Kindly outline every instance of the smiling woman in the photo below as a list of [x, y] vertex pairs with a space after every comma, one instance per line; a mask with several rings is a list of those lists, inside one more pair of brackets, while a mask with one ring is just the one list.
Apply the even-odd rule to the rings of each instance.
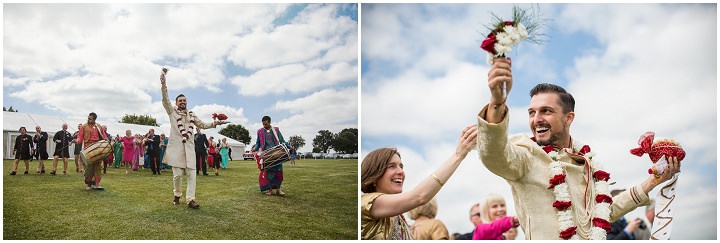
[[456, 150], [432, 175], [427, 177], [417, 186], [410, 191], [404, 192], [402, 187], [405, 179], [404, 167], [399, 152], [392, 148], [380, 148], [369, 153], [362, 161], [361, 170], [362, 184], [361, 189], [363, 193], [361, 209], [362, 239], [371, 239], [388, 240], [392, 239], [403, 240], [412, 240], [413, 238], [406, 221], [402, 214], [428, 202], [433, 198], [452, 175], [471, 149], [475, 146], [477, 135], [477, 126], [471, 125], [463, 130], [458, 141]]

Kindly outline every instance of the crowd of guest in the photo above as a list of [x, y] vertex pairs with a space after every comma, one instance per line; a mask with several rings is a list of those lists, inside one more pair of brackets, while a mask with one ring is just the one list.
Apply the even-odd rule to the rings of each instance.
[[[25, 168], [24, 174], [29, 174], [30, 162], [34, 160], [38, 161], [36, 175], [46, 174], [45, 161], [49, 159], [48, 148], [48, 142], [56, 143], [53, 156], [53, 163], [49, 174], [56, 175], [59, 160], [63, 161], [62, 174], [67, 175], [69, 155], [69, 150], [74, 147], [74, 156], [75, 172], [82, 173], [85, 169], [82, 159], [80, 146], [76, 145], [79, 136], [78, 132], [72, 134], [67, 131], [68, 125], [63, 123], [62, 129], [51, 136], [40, 127], [36, 125], [36, 133], [32, 137], [24, 126], [19, 129], [20, 135], [16, 137], [12, 153], [15, 160], [10, 175], [16, 175], [20, 160], [24, 162]], [[150, 129], [146, 134], [134, 133], [130, 130], [126, 130], [124, 136], [117, 134], [113, 137], [109, 132], [107, 137], [111, 145], [112, 153], [103, 161], [103, 173], [107, 173], [107, 168], [125, 168], [125, 175], [138, 171], [150, 171], [159, 176], [162, 172], [170, 170], [170, 166], [163, 161], [169, 138], [164, 134], [155, 135], [154, 129]], [[219, 168], [227, 169], [231, 151], [226, 138], [222, 138], [216, 143], [213, 137], [200, 141], [199, 146], [203, 150], [201, 163], [202, 171], [206, 175], [206, 164], [213, 168], [216, 175], [219, 175]], [[107, 128], [103, 125], [103, 129], [107, 132]], [[78, 124], [79, 131], [82, 124]]]

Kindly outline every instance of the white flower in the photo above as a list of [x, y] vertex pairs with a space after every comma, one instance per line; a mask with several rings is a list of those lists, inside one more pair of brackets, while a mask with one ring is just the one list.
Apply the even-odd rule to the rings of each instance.
[[596, 240], [605, 240], [607, 232], [603, 229], [598, 227], [592, 227], [591, 232], [591, 239]]
[[528, 38], [528, 33], [526, 28], [522, 23], [518, 23], [516, 28], [518, 33], [522, 39], [520, 40], [524, 40]]
[[494, 50], [495, 49], [497, 53], [496, 55], [497, 57], [506, 56], [512, 50], [510, 46], [501, 45], [500, 43], [496, 43], [494, 46]]
[[608, 203], [602, 202], [604, 203], [600, 203], [596, 204], [595, 208], [594, 213], [593, 213], [595, 217], [601, 218], [605, 220], [609, 220], [610, 212], [611, 214], [610, 204]]
[[498, 43], [505, 46], [510, 46], [514, 44], [512, 37], [508, 34], [508, 33], [502, 32], [496, 34], [496, 38], [497, 42]]
[[516, 45], [519, 44], [522, 40], [520, 35], [516, 28], [511, 25], [507, 25], [503, 27], [503, 31], [512, 39], [512, 45]]
[[605, 181], [601, 181], [603, 180], [595, 182], [596, 189], [595, 187], [596, 193], [597, 194], [602, 194], [609, 195], [609, 188], [608, 190], [609, 184]]

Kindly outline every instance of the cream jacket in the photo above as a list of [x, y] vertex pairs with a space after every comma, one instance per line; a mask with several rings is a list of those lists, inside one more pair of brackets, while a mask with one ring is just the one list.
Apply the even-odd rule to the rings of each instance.
[[[526, 135], [522, 134], [508, 137], [508, 126], [509, 114], [505, 115], [502, 122], [498, 124], [491, 124], [485, 121], [488, 106], [485, 106], [478, 115], [478, 138], [477, 149], [481, 161], [491, 172], [503, 178], [510, 184], [519, 222], [527, 239], [560, 240], [557, 211], [551, 204], [556, 200], [552, 189], [548, 189], [549, 185], [549, 179], [553, 176], [549, 171], [552, 160], [543, 149]], [[584, 165], [576, 162], [563, 151], [560, 155], [559, 161], [565, 166], [566, 174], [566, 181], [569, 185], [572, 203], [573, 220], [577, 228], [577, 235], [582, 239], [588, 239], [590, 235], [592, 213], [595, 208], [596, 203], [594, 199], [594, 184], [591, 176], [589, 186], [586, 181], [587, 169]], [[627, 213], [638, 207], [650, 203], [647, 195], [639, 184], [613, 197], [610, 216], [610, 222], [617, 220]], [[611, 175], [610, 179], [612, 183], [612, 171], [607, 171]]]

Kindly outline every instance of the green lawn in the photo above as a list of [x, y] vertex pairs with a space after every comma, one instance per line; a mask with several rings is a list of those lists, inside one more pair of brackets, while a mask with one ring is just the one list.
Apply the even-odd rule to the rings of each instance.
[[[211, 240], [222, 239], [226, 240], [243, 239], [253, 240], [272, 239], [329, 239], [358, 240], [357, 187], [358, 163], [356, 159], [324, 160], [305, 159], [297, 161], [294, 167], [287, 162], [284, 166], [284, 182], [282, 186], [285, 196], [268, 196], [258, 192], [258, 170], [254, 161], [231, 160], [229, 169], [221, 169], [220, 176], [216, 176], [210, 171], [208, 176], [198, 175], [196, 197], [201, 206], [199, 210], [188, 209], [183, 195], [180, 206], [172, 205], [172, 172], [168, 171], [159, 176], [153, 175], [149, 170], [133, 172], [127, 176], [122, 168], [109, 168], [101, 183], [106, 191], [85, 191], [81, 173], [75, 173], [74, 163], [70, 160], [67, 177], [62, 175], [61, 162], [59, 166], [59, 175], [35, 175], [36, 161], [31, 162], [29, 175], [23, 175], [24, 165], [20, 162], [17, 175], [11, 177], [12, 160], [5, 160], [3, 167], [3, 240], [115, 240], [128, 239], [132, 240], [149, 239], [187, 240], [196, 239]], [[186, 180], [184, 176], [183, 181], [183, 194]], [[46, 169], [52, 165], [46, 161]]]

